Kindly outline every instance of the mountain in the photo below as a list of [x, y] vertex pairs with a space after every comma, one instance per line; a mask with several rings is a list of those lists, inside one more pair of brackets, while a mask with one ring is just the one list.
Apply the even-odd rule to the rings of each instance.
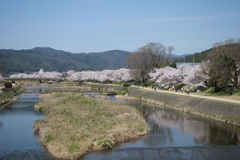
[[174, 60], [184, 58], [191, 55], [192, 54], [188, 54], [178, 55], [172, 54], [172, 57]]
[[0, 64], [4, 64], [4, 73], [19, 72], [34, 72], [39, 71], [42, 67], [46, 71], [57, 71], [61, 72], [71, 70], [78, 70], [91, 69], [95, 70], [108, 69], [117, 69], [121, 67], [126, 67], [127, 65], [125, 60], [127, 56], [131, 54], [131, 52], [124, 51], [120, 50], [113, 50], [104, 52], [94, 53], [74, 53], [66, 52], [61, 50], [57, 50], [47, 47], [38, 47], [33, 49], [23, 50], [1, 49], [0, 52], [1, 55], [0, 60]]

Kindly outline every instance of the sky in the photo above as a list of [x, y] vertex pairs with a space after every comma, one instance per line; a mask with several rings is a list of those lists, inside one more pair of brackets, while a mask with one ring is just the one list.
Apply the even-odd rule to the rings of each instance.
[[211, 48], [214, 43], [232, 38], [236, 39], [240, 38], [240, 0], [0, 0], [0, 49], [31, 49], [37, 47], [49, 47], [60, 50], [76, 53], [81, 53], [100, 52], [117, 49], [132, 52], [149, 43], [161, 43], [167, 47], [174, 46], [173, 54], [181, 55], [184, 54], [192, 54], [196, 52], [200, 52]]

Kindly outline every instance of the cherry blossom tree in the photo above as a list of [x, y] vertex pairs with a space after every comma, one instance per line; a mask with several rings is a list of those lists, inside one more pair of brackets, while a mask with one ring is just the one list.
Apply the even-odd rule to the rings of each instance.
[[122, 81], [128, 82], [127, 81], [137, 80], [132, 74], [130, 69], [125, 69], [123, 68], [119, 70], [123, 73], [121, 79], [122, 77]]
[[89, 71], [75, 72], [72, 74], [71, 75], [69, 79], [72, 81], [82, 80], [85, 81], [97, 81], [104, 82], [108, 81], [117, 82], [128, 81], [133, 80], [133, 76], [131, 76], [130, 69], [126, 69], [122, 68], [118, 70], [111, 70], [93, 71]]
[[10, 78], [60, 78], [62, 77], [62, 73], [54, 71], [55, 72], [44, 72], [38, 73], [38, 72], [31, 74], [22, 73], [14, 74], [10, 75]]
[[149, 74], [150, 80], [159, 84], [159, 86], [165, 87], [166, 86], [177, 83], [187, 84], [189, 88], [195, 89], [197, 87], [201, 86], [206, 87], [206, 82], [209, 78], [206, 69], [204, 73], [203, 71], [204, 67], [203, 66], [205, 65], [191, 65], [193, 66], [187, 65], [181, 65], [177, 67], [177, 69], [170, 67], [163, 68], [159, 69], [156, 69], [150, 73]]
[[152, 72], [149, 75], [150, 78], [151, 76], [151, 81], [158, 83], [160, 87], [161, 86], [164, 87], [164, 86], [168, 86], [169, 84], [180, 83], [182, 82], [182, 78], [180, 74], [179, 75], [179, 70], [176, 69], [171, 67], [165, 67], [167, 68], [156, 69]]
[[204, 74], [200, 65], [192, 65], [194, 66], [186, 67], [185, 70], [185, 76], [183, 80], [183, 83], [188, 85], [190, 89], [191, 88], [194, 89], [200, 86], [205, 87], [206, 87], [206, 82], [208, 79], [209, 78], [208, 75]]
[[70, 70], [68, 71], [67, 72], [67, 76], [70, 76], [76, 72], [74, 70]]
[[8, 77], [12, 78], [27, 78], [29, 76], [25, 73], [19, 73], [17, 74], [13, 74]]

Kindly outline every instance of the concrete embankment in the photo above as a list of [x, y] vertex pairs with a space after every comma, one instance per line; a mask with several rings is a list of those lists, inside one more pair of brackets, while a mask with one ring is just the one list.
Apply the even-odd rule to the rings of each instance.
[[95, 89], [99, 90], [116, 91], [127, 90], [130, 92], [130, 96], [135, 97], [140, 99], [141, 101], [158, 105], [160, 107], [165, 107], [174, 109], [190, 113], [199, 115], [220, 121], [227, 123], [232, 124], [239, 126], [240, 126], [240, 105], [238, 104], [223, 102], [212, 100], [200, 98], [192, 97], [185, 95], [179, 96], [181, 95], [177, 95], [145, 90], [137, 87], [125, 87], [110, 85], [92, 84], [88, 84], [86, 85], [91, 86], [94, 91]]
[[134, 87], [130, 87], [129, 90], [132, 96], [140, 98], [142, 101], [155, 104], [160, 104], [158, 105], [162, 106], [179, 110], [185, 112], [192, 113], [218, 120], [235, 125], [240, 126], [240, 105], [231, 103], [217, 101], [199, 98], [192, 97], [186, 96], [188, 95], [182, 96], [176, 95], [157, 92], [155, 91], [149, 91], [143, 90], [139, 88]]

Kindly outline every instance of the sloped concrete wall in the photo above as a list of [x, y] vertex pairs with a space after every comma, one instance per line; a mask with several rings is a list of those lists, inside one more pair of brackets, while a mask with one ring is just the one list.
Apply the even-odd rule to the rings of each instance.
[[107, 92], [116, 92], [124, 90], [128, 90], [129, 87], [123, 87], [119, 85], [119, 86], [110, 85], [104, 84], [84, 84], [83, 87], [86, 86], [91, 86], [91, 91]]
[[169, 107], [175, 109], [185, 112], [193, 113], [214, 119], [222, 121], [240, 126], [240, 105], [236, 104], [217, 101], [198, 98], [186, 96], [180, 96], [171, 94], [167, 94], [154, 91], [150, 91], [142, 90], [138, 88], [134, 87], [129, 87], [129, 91], [131, 94], [131, 96], [137, 97], [146, 102], [153, 103], [161, 105], [165, 107]]

